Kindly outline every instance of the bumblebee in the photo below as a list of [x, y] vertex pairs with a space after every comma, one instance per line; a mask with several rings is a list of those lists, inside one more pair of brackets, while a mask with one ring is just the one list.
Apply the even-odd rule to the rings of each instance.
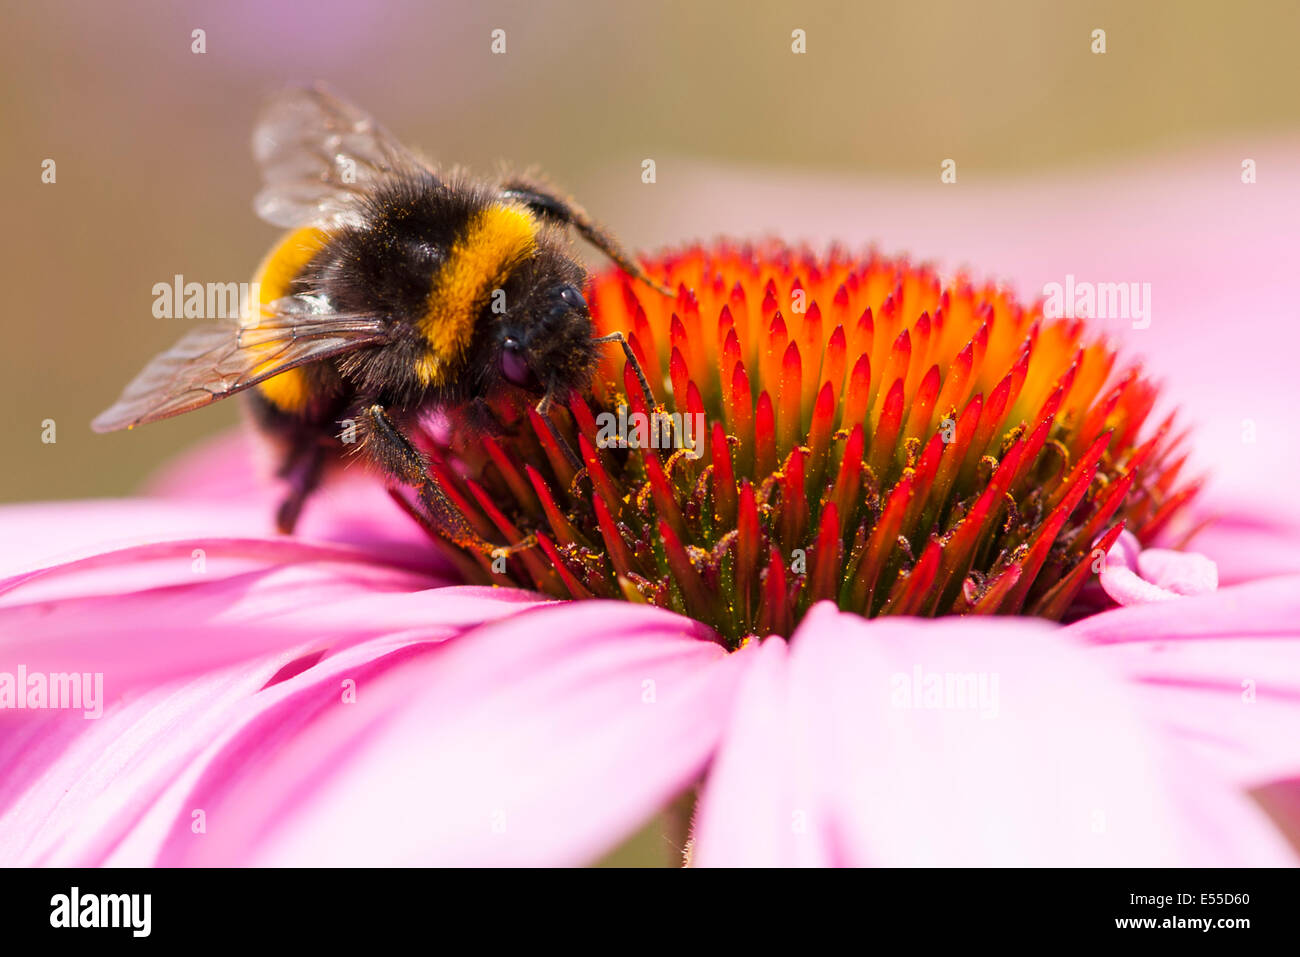
[[427, 461], [408, 435], [410, 424], [428, 410], [483, 398], [508, 384], [541, 395], [536, 409], [550, 428], [549, 407], [590, 382], [601, 343], [619, 342], [648, 396], [648, 386], [622, 333], [598, 338], [583, 295], [586, 271], [568, 252], [572, 228], [633, 277], [671, 295], [646, 275], [610, 234], [571, 201], [539, 182], [519, 176], [484, 182], [453, 171], [445, 176], [399, 143], [367, 114], [320, 87], [285, 92], [268, 103], [255, 129], [252, 147], [265, 184], [253, 204], [260, 217], [289, 231], [263, 260], [254, 278], [255, 300], [239, 317], [198, 328], [151, 362], [91, 426], [97, 433], [118, 430], [177, 415], [244, 391], [251, 399], [254, 422], [275, 442], [289, 490], [277, 513], [278, 528], [289, 533], [328, 463], [345, 447], [337, 439], [341, 421], [356, 424], [352, 448], [390, 477], [417, 490], [439, 529], [458, 542], [489, 551], [431, 477]]

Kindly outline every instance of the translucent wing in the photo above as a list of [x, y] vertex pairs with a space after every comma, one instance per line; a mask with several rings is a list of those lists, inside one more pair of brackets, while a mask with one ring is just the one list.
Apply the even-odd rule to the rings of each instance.
[[404, 174], [433, 175], [431, 170], [366, 113], [320, 86], [286, 91], [270, 100], [258, 121], [253, 136], [253, 153], [262, 171], [264, 187], [254, 201], [258, 216], [282, 228], [317, 225], [327, 228], [356, 220], [356, 199], [367, 194], [376, 181]]
[[311, 297], [289, 297], [264, 306], [261, 320], [255, 325], [243, 325], [236, 321], [209, 324], [186, 335], [170, 350], [154, 358], [126, 388], [115, 404], [91, 422], [95, 432], [108, 432], [147, 423], [199, 408], [301, 365], [386, 341], [386, 325], [381, 317], [325, 312], [321, 300]]

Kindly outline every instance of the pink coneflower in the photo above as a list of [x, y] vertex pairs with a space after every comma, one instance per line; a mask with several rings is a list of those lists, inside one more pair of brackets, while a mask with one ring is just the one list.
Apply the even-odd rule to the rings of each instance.
[[[431, 424], [429, 445], [443, 486], [484, 538], [537, 545], [499, 561], [431, 538], [359, 475], [325, 492], [296, 539], [269, 538], [266, 497], [246, 483], [241, 440], [226, 441], [166, 483], [187, 497], [99, 507], [38, 506], [9, 512], [15, 574], [3, 584], [4, 659], [35, 673], [103, 672], [108, 705], [98, 722], [51, 711], [0, 714], [0, 854], [6, 862], [228, 864], [589, 862], [681, 795], [699, 794], [686, 847], [693, 864], [1271, 864], [1295, 862], [1287, 837], [1300, 727], [1295, 576], [1219, 588], [1212, 560], [1180, 548], [1197, 526], [1172, 418], [1150, 419], [1158, 391], [1080, 320], [1048, 320], [1005, 290], [875, 256], [821, 255], [771, 244], [686, 249], [649, 263], [651, 274], [679, 288], [675, 301], [648, 298], [612, 272], [595, 277], [589, 298], [601, 330], [627, 330], [677, 439], [697, 412], [707, 427], [693, 448], [624, 448], [601, 437], [602, 414], [652, 415], [631, 371], [612, 359], [590, 391], [553, 414], [579, 468], [545, 427], [503, 396], [491, 435]], [[143, 543], [31, 568], [26, 543], [57, 529], [78, 542], [110, 537], [99, 522]]]
[[[675, 301], [645, 295], [615, 273], [596, 278], [590, 298], [601, 331], [626, 329], [651, 381], [672, 383], [666, 410], [651, 409], [630, 369], [611, 363], [592, 401], [574, 398], [563, 432], [581, 453], [581, 473], [534, 414], [531, 429], [495, 440], [454, 428], [451, 455], [478, 477], [462, 481], [450, 467], [440, 473], [481, 535], [516, 541], [533, 528], [542, 549], [519, 553], [505, 569], [521, 584], [565, 598], [623, 598], [667, 607], [710, 624], [729, 648], [754, 635], [789, 635], [812, 604], [825, 600], [863, 615], [1030, 614], [1059, 620], [1128, 523], [1138, 542], [1152, 542], [1197, 490], [1183, 481], [1172, 415], [1153, 428], [1146, 422], [1157, 393], [1136, 368], [1116, 369], [1116, 354], [1078, 319], [1049, 321], [995, 286], [976, 287], [961, 277], [945, 287], [932, 270], [872, 256], [867, 259], [767, 245], [684, 250], [656, 264], [656, 276], [680, 291]], [[628, 450], [610, 446], [598, 419], [613, 424], [615, 406], [636, 426], [617, 429]], [[492, 581], [491, 561], [479, 555], [480, 578]], [[711, 425], [690, 436], [691, 421]], [[655, 426], [674, 415], [672, 430]]]

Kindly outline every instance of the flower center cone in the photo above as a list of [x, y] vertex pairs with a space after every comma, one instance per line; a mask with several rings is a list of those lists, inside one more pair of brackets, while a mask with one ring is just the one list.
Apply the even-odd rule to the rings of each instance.
[[824, 255], [773, 243], [686, 248], [645, 262], [650, 275], [678, 291], [670, 299], [612, 269], [593, 276], [587, 294], [598, 333], [625, 332], [654, 392], [652, 410], [620, 349], [609, 345], [589, 391], [551, 409], [552, 435], [522, 391], [489, 400], [490, 419], [454, 411], [448, 440], [430, 443], [432, 467], [445, 492], [483, 538], [508, 545], [535, 540], [537, 545], [493, 558], [455, 545], [435, 531], [434, 538], [470, 581], [531, 587], [558, 597], [619, 599], [661, 605], [710, 624], [729, 648], [754, 635], [789, 635], [811, 604], [825, 599], [861, 615], [1027, 614], [1059, 620], [1124, 528], [1148, 543], [1195, 493], [1199, 483], [1179, 485], [1181, 435], [1172, 432], [1173, 415], [1147, 428], [1157, 391], [1136, 365], [1118, 368], [1116, 351], [1081, 319], [1049, 319], [1002, 288], [957, 277], [945, 285], [932, 269], [874, 255], [859, 258], [834, 248]]

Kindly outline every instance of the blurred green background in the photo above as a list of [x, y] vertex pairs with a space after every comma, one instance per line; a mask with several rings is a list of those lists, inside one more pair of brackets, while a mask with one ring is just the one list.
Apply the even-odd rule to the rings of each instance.
[[[2, 102], [6, 318], [0, 372], [4, 390], [0, 501], [127, 493], [170, 454], [238, 419], [234, 402], [123, 435], [94, 436], [86, 426], [148, 358], [180, 336], [184, 321], [153, 318], [151, 286], [178, 273], [199, 282], [245, 280], [277, 233], [250, 212], [257, 179], [247, 146], [251, 122], [265, 93], [285, 84], [324, 79], [438, 160], [490, 171], [499, 160], [542, 167], [634, 246], [672, 242], [671, 207], [678, 178], [663, 172], [693, 161], [787, 173], [934, 180], [938, 158], [960, 155], [962, 174], [1005, 177], [1209, 141], [1245, 130], [1294, 131], [1299, 124], [1294, 61], [1300, 6], [1294, 3], [1105, 2], [1101, 3], [601, 3], [594, 0], [465, 3], [81, 2], [5, 3], [0, 35]], [[645, 156], [660, 163], [655, 217], [641, 216], [649, 201], [638, 177]], [[1108, 53], [1099, 59], [1088, 49], [1093, 28], [1107, 29]], [[507, 54], [490, 53], [490, 32], [506, 29]], [[808, 53], [791, 54], [792, 29], [806, 30]], [[191, 31], [206, 30], [206, 54], [191, 53]], [[41, 162], [57, 161], [57, 183], [41, 183]], [[57, 443], [40, 442], [45, 419], [57, 422]]]

